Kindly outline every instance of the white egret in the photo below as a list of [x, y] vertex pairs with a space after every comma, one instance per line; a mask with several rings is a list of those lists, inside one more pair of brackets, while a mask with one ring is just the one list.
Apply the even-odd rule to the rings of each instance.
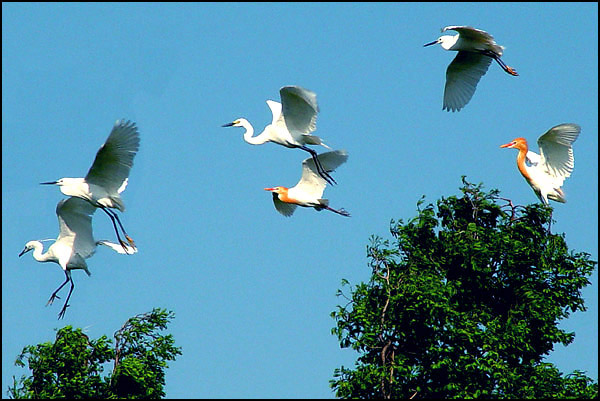
[[299, 148], [309, 153], [315, 161], [318, 174], [322, 176], [327, 182], [333, 185], [335, 181], [320, 164], [317, 159], [317, 152], [305, 145], [320, 145], [330, 149], [318, 136], [309, 134], [316, 130], [316, 120], [319, 110], [315, 93], [299, 86], [284, 86], [280, 90], [281, 103], [270, 100], [266, 101], [272, 113], [272, 123], [266, 126], [260, 135], [253, 137], [254, 127], [244, 118], [239, 118], [230, 123], [221, 126], [226, 127], [242, 127], [246, 129], [243, 137], [246, 142], [253, 145], [260, 145], [270, 141], [289, 148]]
[[[264, 189], [272, 192], [274, 205], [277, 211], [286, 216], [291, 216], [294, 212], [297, 206], [308, 207], [313, 207], [318, 211], [326, 209], [349, 218], [350, 214], [342, 208], [338, 210], [329, 207], [329, 200], [322, 197], [327, 182], [318, 174], [315, 161], [311, 158], [307, 158], [302, 163], [302, 175], [300, 180], [294, 187], [290, 188], [280, 186]], [[346, 161], [348, 157], [346, 150], [338, 150], [336, 151], [326, 152], [318, 155], [318, 160], [326, 172], [330, 172]]]
[[100, 208], [110, 217], [119, 241], [125, 250], [127, 246], [120, 236], [115, 221], [116, 220], [130, 245], [135, 246], [134, 242], [124, 229], [117, 214], [109, 208], [115, 208], [124, 213], [126, 207], [120, 196], [127, 186], [129, 173], [133, 165], [133, 159], [139, 149], [140, 138], [138, 130], [134, 122], [117, 120], [105, 143], [101, 146], [97, 153], [94, 161], [85, 178], [62, 178], [56, 181], [40, 183], [59, 185], [62, 193], [68, 196], [73, 196], [85, 199], [90, 202], [96, 207]]
[[124, 249], [120, 244], [102, 240], [97, 242], [93, 239], [92, 227], [92, 216], [96, 209], [90, 202], [77, 197], [72, 197], [59, 201], [56, 208], [56, 212], [59, 223], [59, 235], [53, 244], [48, 248], [47, 252], [43, 253], [43, 244], [39, 241], [28, 241], [19, 257], [32, 250], [34, 259], [40, 262], [53, 262], [59, 264], [65, 273], [66, 279], [53, 293], [46, 305], [52, 304], [55, 298], [60, 298], [56, 293], [70, 281], [71, 287], [63, 307], [58, 316], [60, 320], [64, 316], [74, 285], [71, 275], [71, 270], [82, 269], [90, 276], [91, 275], [85, 260], [94, 254], [97, 245], [104, 245], [111, 248], [119, 253], [125, 253], [132, 254], [137, 252], [137, 248], [126, 245]]
[[457, 55], [447, 68], [443, 105], [443, 110], [453, 111], [459, 111], [470, 101], [481, 78], [487, 71], [493, 59], [510, 75], [518, 76], [517, 72], [512, 68], [506, 65], [501, 59], [504, 47], [497, 45], [492, 36], [484, 31], [466, 26], [447, 26], [441, 31], [453, 30], [457, 31], [458, 35], [444, 35], [432, 42], [425, 44], [424, 46], [439, 44], [446, 50], [458, 51]]
[[565, 179], [570, 176], [574, 168], [574, 160], [572, 144], [577, 138], [580, 132], [580, 127], [576, 124], [568, 123], [555, 126], [539, 137], [537, 141], [541, 154], [529, 151], [527, 142], [525, 138], [519, 137], [508, 143], [500, 146], [502, 148], [514, 148], [519, 150], [517, 157], [517, 167], [538, 197], [546, 205], [550, 204], [548, 199], [565, 204], [566, 198], [561, 188]]

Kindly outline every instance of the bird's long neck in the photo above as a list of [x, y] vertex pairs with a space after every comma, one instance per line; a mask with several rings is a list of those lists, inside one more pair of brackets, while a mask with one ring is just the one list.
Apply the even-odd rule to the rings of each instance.
[[38, 261], [41, 262], [47, 262], [54, 261], [54, 259], [50, 254], [49, 252], [43, 253], [43, 244], [40, 242], [35, 241], [34, 245], [33, 258]]
[[248, 143], [254, 145], [260, 145], [265, 143], [269, 141], [268, 135], [264, 132], [257, 136], [253, 138], [254, 132], [254, 128], [248, 121], [243, 122], [242, 127], [246, 129], [246, 131], [243, 136], [244, 140]]
[[527, 181], [531, 181], [531, 177], [526, 167], [525, 158], [526, 160], [526, 155], [528, 151], [528, 147], [527, 143], [521, 143], [518, 148], [519, 152], [517, 156], [517, 166], [519, 170], [524, 177]]

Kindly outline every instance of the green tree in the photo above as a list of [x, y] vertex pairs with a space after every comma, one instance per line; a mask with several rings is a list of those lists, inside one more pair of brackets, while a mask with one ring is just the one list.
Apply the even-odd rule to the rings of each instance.
[[499, 197], [497, 189], [486, 193], [463, 178], [462, 197], [451, 196], [437, 201], [437, 210], [431, 203], [423, 208], [423, 198], [417, 204], [418, 215], [404, 224], [402, 220], [391, 223], [392, 242], [373, 236], [367, 250], [372, 275], [369, 282], [352, 286], [344, 279], [341, 286], [349, 288], [351, 295], [338, 290], [338, 295], [348, 301], [331, 313], [337, 324], [332, 330], [343, 348], [350, 347], [360, 353], [353, 369], [342, 367], [335, 370], [331, 386], [339, 398], [590, 398], [598, 396], [598, 385], [580, 371], [564, 376], [551, 364], [542, 362], [556, 343], [567, 345], [573, 341], [575, 335], [558, 328], [559, 321], [573, 312], [586, 310], [580, 294], [596, 264], [588, 254], [569, 251], [563, 235], [552, 234], [549, 229], [552, 209], [541, 204], [514, 206], [510, 200]]
[[[27, 364], [33, 375], [18, 380], [13, 377], [14, 385], [8, 389], [8, 395], [12, 398], [40, 399], [45, 398], [164, 398], [164, 370], [168, 367], [166, 361], [175, 360], [176, 356], [181, 354], [181, 348], [175, 346], [172, 335], [161, 335], [157, 330], [164, 330], [174, 314], [163, 309], [155, 308], [150, 312], [132, 317], [114, 334], [115, 348], [110, 347], [113, 341], [104, 335], [97, 340], [91, 340], [80, 328], [74, 329], [70, 326], [59, 329], [54, 343], [44, 343], [33, 346], [26, 346], [16, 360], [15, 365], [23, 367]], [[102, 378], [103, 364], [114, 361], [112, 373]]]

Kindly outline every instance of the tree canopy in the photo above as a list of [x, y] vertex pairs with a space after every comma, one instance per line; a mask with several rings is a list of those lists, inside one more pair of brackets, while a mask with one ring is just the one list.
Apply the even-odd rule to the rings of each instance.
[[[176, 347], [172, 335], [161, 335], [158, 330], [164, 330], [174, 314], [163, 309], [155, 308], [150, 312], [132, 317], [118, 330], [114, 333], [115, 346], [111, 348], [112, 340], [104, 335], [96, 340], [91, 340], [80, 328], [74, 329], [70, 325], [58, 330], [54, 343], [44, 343], [33, 346], [26, 346], [16, 360], [16, 366], [25, 367], [26, 363], [32, 374], [14, 380], [14, 385], [7, 390], [10, 398], [25, 398], [29, 399], [50, 398], [164, 398], [165, 372], [167, 362], [181, 355], [181, 347]], [[112, 373], [103, 377], [104, 364], [113, 361]]]
[[373, 235], [366, 251], [372, 273], [369, 281], [352, 287], [345, 279], [341, 285], [351, 293], [338, 290], [338, 296], [348, 302], [331, 313], [337, 324], [331, 332], [338, 337], [341, 347], [350, 347], [359, 353], [354, 369], [342, 367], [335, 370], [331, 386], [339, 398], [584, 398], [597, 397], [598, 385], [579, 370], [565, 376], [544, 359], [553, 349], [554, 344], [569, 345], [576, 335], [559, 328], [559, 322], [574, 312], [586, 310], [581, 292], [596, 264], [587, 253], [569, 251], [564, 234], [551, 234], [550, 229], [552, 209], [541, 204], [515, 206], [510, 200], [499, 197], [497, 190], [484, 192], [481, 185], [469, 184], [463, 176], [462, 196], [443, 197], [434, 204], [424, 205], [423, 197], [417, 204], [418, 215], [406, 222], [392, 220], [390, 227], [392, 242]]

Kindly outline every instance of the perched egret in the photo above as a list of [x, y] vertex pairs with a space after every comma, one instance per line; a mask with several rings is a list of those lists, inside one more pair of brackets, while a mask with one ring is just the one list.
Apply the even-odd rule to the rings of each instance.
[[[326, 209], [349, 218], [350, 214], [342, 208], [338, 210], [331, 208], [327, 199], [321, 199], [327, 182], [318, 174], [315, 161], [311, 158], [307, 158], [302, 163], [302, 175], [300, 180], [297, 185], [289, 189], [285, 187], [279, 186], [271, 188], [265, 188], [266, 191], [271, 191], [273, 196], [273, 201], [276, 209], [285, 216], [291, 216], [294, 212], [297, 206], [312, 207], [318, 211]], [[323, 153], [318, 156], [318, 160], [327, 173], [332, 171], [347, 160], [349, 154], [344, 150], [338, 150]]]
[[502, 148], [515, 148], [519, 150], [517, 157], [517, 167], [538, 197], [545, 205], [549, 204], [548, 199], [558, 202], [565, 203], [566, 199], [561, 187], [565, 179], [570, 176], [574, 166], [574, 160], [572, 144], [577, 138], [580, 132], [580, 127], [576, 124], [568, 123], [555, 126], [539, 137], [537, 141], [541, 154], [529, 151], [526, 139], [521, 137], [499, 147]]
[[466, 26], [447, 26], [441, 31], [453, 30], [457, 31], [458, 35], [443, 35], [433, 42], [425, 44], [424, 46], [439, 44], [446, 50], [458, 51], [457, 55], [447, 68], [444, 94], [443, 109], [450, 111], [459, 111], [470, 101], [481, 78], [487, 71], [493, 59], [509, 74], [518, 76], [517, 72], [512, 68], [506, 65], [501, 59], [504, 47], [497, 45], [492, 36], [484, 31]]
[[92, 230], [92, 216], [96, 209], [92, 204], [85, 200], [75, 197], [60, 200], [55, 208], [59, 223], [59, 236], [44, 254], [43, 245], [40, 241], [28, 241], [19, 257], [32, 250], [34, 259], [40, 262], [53, 262], [59, 264], [65, 273], [66, 279], [52, 294], [46, 305], [52, 304], [55, 298], [60, 298], [56, 293], [70, 281], [71, 287], [63, 307], [58, 316], [60, 320], [64, 316], [74, 285], [71, 275], [71, 270], [80, 269], [91, 275], [85, 260], [94, 254], [97, 245], [105, 245], [122, 254], [126, 253], [130, 254], [138, 252], [136, 247], [126, 245], [124, 249], [121, 245], [106, 241], [94, 241]]
[[127, 250], [127, 245], [120, 237], [115, 220], [119, 225], [130, 245], [135, 248], [135, 243], [125, 230], [117, 214], [109, 208], [115, 208], [124, 213], [125, 206], [120, 196], [127, 186], [129, 173], [133, 165], [133, 160], [139, 148], [140, 139], [138, 130], [134, 122], [117, 120], [105, 143], [101, 146], [97, 153], [94, 161], [85, 178], [62, 178], [56, 181], [40, 183], [59, 185], [62, 193], [68, 196], [75, 196], [89, 201], [96, 207], [100, 208], [110, 217], [120, 244]]
[[309, 134], [316, 130], [316, 120], [319, 110], [315, 93], [299, 86], [284, 86], [280, 90], [281, 103], [270, 100], [266, 101], [272, 113], [272, 123], [266, 126], [261, 134], [253, 137], [254, 127], [244, 118], [239, 118], [232, 122], [222, 126], [225, 127], [242, 127], [246, 129], [243, 137], [246, 142], [253, 145], [260, 145], [270, 141], [289, 148], [299, 148], [310, 153], [315, 162], [318, 174], [332, 185], [336, 182], [320, 164], [317, 158], [317, 152], [305, 145], [320, 145], [330, 149], [318, 136]]

